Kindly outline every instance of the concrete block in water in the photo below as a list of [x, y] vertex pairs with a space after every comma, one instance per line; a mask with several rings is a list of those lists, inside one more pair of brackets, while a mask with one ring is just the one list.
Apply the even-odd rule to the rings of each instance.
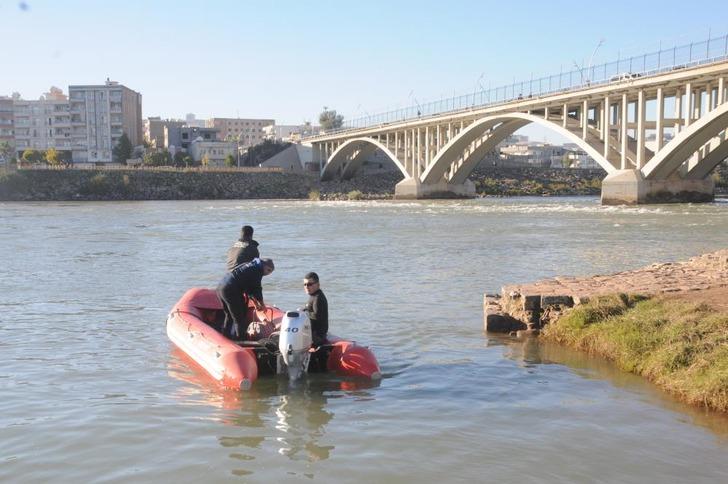
[[568, 307], [572, 307], [574, 304], [573, 297], [566, 295], [547, 295], [541, 296], [540, 304], [543, 309], [549, 306], [554, 306], [559, 305]]
[[526, 329], [526, 325], [522, 322], [506, 314], [500, 313], [485, 314], [484, 329], [487, 332], [508, 333], [515, 331]]

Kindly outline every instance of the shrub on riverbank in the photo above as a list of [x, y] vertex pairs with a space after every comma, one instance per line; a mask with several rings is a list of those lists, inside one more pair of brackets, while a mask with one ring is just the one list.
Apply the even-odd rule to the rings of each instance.
[[689, 403], [703, 405], [722, 411], [728, 411], [728, 313], [715, 311], [707, 306], [662, 298], [647, 299], [637, 296], [615, 295], [602, 297], [576, 308], [545, 328], [542, 333], [542, 338], [560, 343], [613, 360], [621, 369], [644, 376]]

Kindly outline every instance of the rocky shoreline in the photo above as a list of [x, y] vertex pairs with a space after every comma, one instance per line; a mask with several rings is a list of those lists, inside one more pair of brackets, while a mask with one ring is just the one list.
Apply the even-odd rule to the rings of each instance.
[[517, 337], [535, 336], [611, 360], [622, 370], [641, 375], [688, 403], [728, 412], [728, 284], [728, 249], [695, 257], [683, 262], [655, 264], [636, 270], [590, 277], [557, 277], [532, 283], [504, 286], [500, 295], [485, 294], [484, 299], [484, 330], [491, 332], [507, 333]]
[[595, 297], [616, 294], [635, 294], [647, 297], [668, 294], [687, 300], [701, 298], [701, 291], [718, 291], [724, 288], [728, 294], [728, 248], [716, 252], [694, 257], [684, 262], [654, 264], [640, 269], [607, 275], [598, 275], [591, 277], [570, 277], [560, 276], [527, 284], [508, 285], [503, 287], [500, 295], [485, 294], [484, 299], [484, 330], [492, 332], [511, 333], [518, 335], [537, 333], [548, 324], [557, 320], [571, 309], [587, 303]]

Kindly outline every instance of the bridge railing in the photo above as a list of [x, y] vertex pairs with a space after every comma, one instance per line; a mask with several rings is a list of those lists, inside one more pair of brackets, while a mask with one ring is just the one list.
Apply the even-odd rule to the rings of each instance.
[[430, 117], [447, 113], [457, 113], [474, 109], [499, 105], [522, 99], [537, 97], [581, 89], [586, 87], [627, 82], [634, 79], [728, 59], [728, 34], [717, 37], [710, 37], [705, 40], [658, 50], [597, 65], [517, 82], [471, 93], [413, 105], [408, 107], [358, 118], [348, 121], [339, 129], [326, 131], [325, 135], [347, 131]]

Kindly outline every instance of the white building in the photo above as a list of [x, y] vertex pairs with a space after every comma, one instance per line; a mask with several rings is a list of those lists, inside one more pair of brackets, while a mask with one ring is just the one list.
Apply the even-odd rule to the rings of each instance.
[[143, 141], [141, 98], [140, 94], [116, 82], [107, 80], [104, 85], [83, 85], [69, 86], [69, 94], [72, 134], [73, 161], [81, 163], [112, 163], [112, 151], [122, 134], [126, 134], [133, 146], [140, 146]]
[[565, 151], [562, 146], [533, 142], [529, 143], [520, 142], [515, 144], [503, 146], [500, 150], [501, 158], [510, 160], [518, 163], [545, 166], [560, 166]]
[[300, 142], [303, 137], [312, 135], [319, 134], [320, 130], [320, 126], [314, 126], [309, 123], [301, 125], [269, 125], [262, 128], [266, 139], [281, 142], [289, 142], [296, 143]]
[[207, 120], [203, 119], [198, 119], [194, 113], [187, 113], [185, 117], [185, 124], [190, 127], [205, 128]]
[[599, 164], [575, 143], [567, 143], [563, 145], [565, 152], [564, 156], [566, 163], [564, 166], [569, 166], [573, 168], [589, 168], [591, 169], [600, 168]]
[[210, 166], [224, 166], [224, 162], [227, 156], [231, 155], [235, 157], [236, 145], [235, 143], [219, 141], [208, 141], [200, 137], [190, 143], [187, 149], [188, 153], [196, 162], [201, 162], [206, 155]]
[[61, 151], [70, 151], [72, 147], [71, 134], [71, 123], [68, 98], [59, 88], [51, 87], [48, 93], [46, 93], [37, 100], [30, 101], [17, 98], [12, 100], [14, 124], [15, 147], [20, 156], [25, 149], [44, 150], [51, 148]]

